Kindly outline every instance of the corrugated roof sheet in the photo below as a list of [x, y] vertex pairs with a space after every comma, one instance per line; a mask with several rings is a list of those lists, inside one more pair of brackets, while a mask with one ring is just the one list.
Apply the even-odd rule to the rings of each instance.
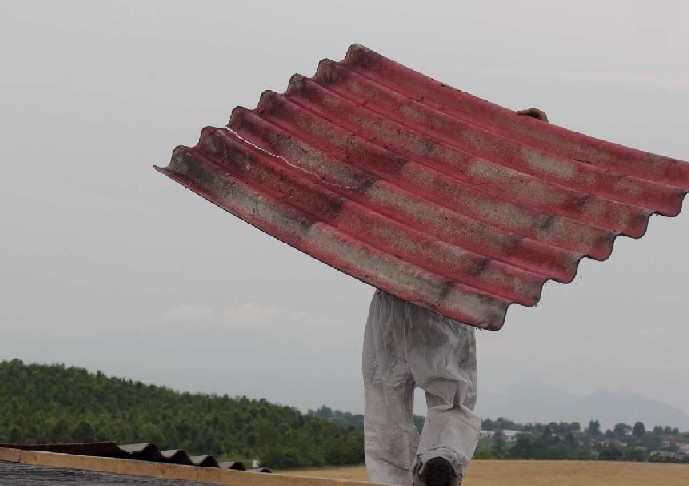
[[677, 215], [689, 186], [689, 164], [588, 137], [508, 110], [433, 80], [359, 45], [353, 45], [342, 62], [323, 60], [312, 78], [294, 74], [285, 93], [264, 92], [256, 109], [236, 107], [226, 128], [205, 127], [195, 148], [178, 146], [163, 173], [261, 230], [318, 259], [365, 282], [434, 311], [478, 327], [500, 329], [509, 304], [536, 305], [546, 279], [570, 283], [583, 255], [602, 261], [610, 255], [615, 237], [620, 234], [636, 238], [644, 235], [650, 214]]
[[[107, 442], [77, 443], [49, 444], [0, 444], [0, 447], [22, 450], [52, 452], [65, 454], [115, 458], [120, 459], [128, 459], [203, 467], [219, 468], [245, 471], [246, 467], [240, 461], [228, 461], [219, 463], [213, 455], [190, 456], [182, 449], [162, 450], [154, 443], [141, 443], [120, 445], [110, 441]], [[261, 468], [261, 472], [270, 472], [269, 468]]]

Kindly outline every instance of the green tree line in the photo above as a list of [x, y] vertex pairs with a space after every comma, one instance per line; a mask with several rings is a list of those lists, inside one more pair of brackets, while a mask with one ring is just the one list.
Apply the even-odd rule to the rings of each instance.
[[[528, 423], [524, 425], [503, 417], [495, 420], [488, 418], [482, 420], [481, 429], [487, 436], [480, 440], [474, 459], [598, 460], [668, 462], [689, 462], [689, 456], [679, 446], [689, 444], [689, 433], [681, 433], [677, 427], [655, 425], [651, 430], [646, 430], [645, 424], [638, 421], [633, 424], [617, 423], [613, 428], [602, 432], [599, 420], [590, 420], [587, 428], [576, 422]], [[335, 410], [324, 405], [316, 410], [309, 410], [307, 414], [341, 424], [347, 424], [363, 430], [363, 416]], [[414, 415], [414, 422], [420, 432], [423, 426], [424, 417]], [[506, 431], [518, 433], [511, 441], [505, 440]]]
[[21, 360], [0, 361], [0, 442], [19, 443], [55, 443], [101, 441], [111, 440], [121, 444], [144, 442], [153, 442], [163, 449], [183, 449], [192, 454], [213, 454], [223, 459], [242, 460], [258, 458], [268, 467], [280, 468], [356, 464], [364, 462], [363, 433], [359, 428], [303, 414], [293, 408], [248, 398], [185, 393], [128, 379], [109, 377], [100, 372], [91, 373], [84, 369], [59, 365], [24, 364]]
[[[480, 440], [475, 459], [544, 459], [561, 460], [565, 459], [652, 462], [689, 462], [689, 455], [679, 447], [689, 443], [689, 433], [681, 433], [677, 427], [661, 426], [657, 425], [647, 431], [644, 423], [638, 422], [632, 425], [623, 423], [616, 424], [613, 429], [602, 432], [598, 420], [591, 420], [585, 429], [577, 422], [522, 424], [516, 423], [504, 418], [500, 418], [495, 421], [487, 419], [483, 421], [482, 430], [492, 432], [492, 436]], [[506, 430], [512, 434], [516, 433], [516, 438], [509, 443], [506, 439]]]

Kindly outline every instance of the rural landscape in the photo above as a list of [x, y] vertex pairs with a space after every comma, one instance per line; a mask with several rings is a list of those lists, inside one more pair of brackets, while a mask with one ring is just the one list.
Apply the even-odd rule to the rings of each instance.
[[689, 328], [686, 324], [689, 228], [689, 138], [687, 132], [689, 105], [689, 2], [500, 0], [488, 2], [347, 0], [280, 2], [70, 0], [66, 1], [0, 1], [0, 117], [5, 162], [0, 187], [0, 486], [116, 485], [347, 486], [370, 483], [406, 486], [689, 486]]
[[[271, 469], [299, 475], [365, 480], [363, 441], [363, 416], [336, 410], [326, 406], [303, 413], [294, 408], [273, 404], [261, 399], [184, 393], [127, 379], [109, 377], [100, 372], [91, 373], [84, 369], [57, 365], [27, 364], [19, 360], [0, 361], [0, 443], [82, 442], [113, 440], [119, 443], [154, 442], [162, 448], [181, 448], [195, 454], [213, 454], [222, 459], [250, 462], [255, 458]], [[610, 478], [629, 479], [626, 484], [670, 484], [680, 484], [689, 477], [689, 433], [666, 424], [620, 423], [604, 431], [594, 418], [586, 424], [573, 423], [519, 424], [504, 418], [482, 420], [481, 440], [467, 478], [467, 484], [488, 485], [509, 474], [512, 484], [547, 484], [544, 478], [567, 477], [590, 481], [563, 484], [615, 484]], [[416, 427], [423, 426], [423, 417], [415, 416]]]

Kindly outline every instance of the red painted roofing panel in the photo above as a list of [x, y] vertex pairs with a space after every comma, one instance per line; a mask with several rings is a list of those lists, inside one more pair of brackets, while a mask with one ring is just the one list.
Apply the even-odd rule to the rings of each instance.
[[236, 108], [226, 128], [205, 128], [196, 147], [177, 147], [163, 173], [249, 223], [300, 250], [363, 281], [449, 317], [486, 329], [500, 329], [509, 304], [536, 305], [546, 279], [570, 282], [583, 255], [602, 261], [609, 256], [615, 236], [621, 234], [637, 238], [644, 234], [650, 214], [677, 215], [689, 186], [689, 164], [591, 138], [508, 110], [439, 83], [359, 45], [353, 45], [342, 62], [322, 60], [314, 77], [293, 76], [285, 93], [264, 92], [256, 109]]

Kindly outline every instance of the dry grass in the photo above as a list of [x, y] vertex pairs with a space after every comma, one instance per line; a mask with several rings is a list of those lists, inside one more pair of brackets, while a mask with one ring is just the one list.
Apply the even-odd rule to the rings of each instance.
[[[504, 461], [478, 460], [470, 463], [463, 486], [689, 486], [689, 464], [661, 464], [589, 461]], [[366, 481], [366, 473], [363, 466], [356, 467], [326, 468], [284, 472], [290, 475]]]

